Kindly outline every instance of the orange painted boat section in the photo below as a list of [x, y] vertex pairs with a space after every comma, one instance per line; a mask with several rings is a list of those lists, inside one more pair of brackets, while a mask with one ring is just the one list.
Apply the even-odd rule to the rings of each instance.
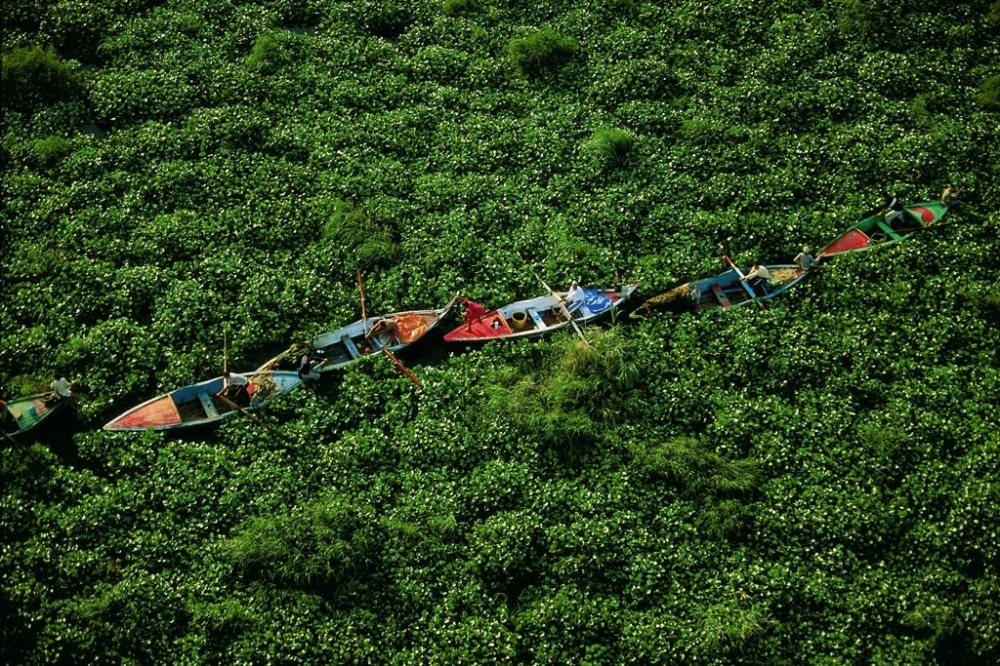
[[112, 424], [115, 427], [151, 427], [169, 425], [176, 425], [181, 423], [181, 418], [176, 405], [170, 396], [163, 396], [123, 415]]

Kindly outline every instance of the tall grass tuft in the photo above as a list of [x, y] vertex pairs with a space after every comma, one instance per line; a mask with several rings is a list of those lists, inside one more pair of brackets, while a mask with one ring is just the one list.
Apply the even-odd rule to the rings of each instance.
[[1000, 75], [996, 75], [986, 78], [980, 86], [980, 91], [976, 99], [980, 107], [989, 110], [996, 110], [1000, 109]]
[[0, 100], [0, 105], [13, 110], [31, 112], [56, 102], [75, 98], [83, 93], [83, 79], [76, 70], [60, 58], [52, 47], [35, 46], [30, 48], [18, 48], [2, 55], [2, 77], [5, 93]]
[[507, 56], [511, 63], [525, 76], [536, 76], [550, 70], [557, 69], [575, 55], [579, 48], [579, 43], [571, 37], [560, 34], [550, 28], [545, 27], [526, 37], [511, 39], [507, 47]]
[[442, 13], [448, 16], [455, 16], [476, 9], [476, 4], [475, 0], [444, 0], [442, 4]]
[[329, 495], [287, 514], [274, 517], [263, 517], [252, 520], [225, 544], [225, 554], [236, 570], [252, 578], [290, 587], [331, 589], [337, 587], [346, 588], [359, 579], [372, 565], [376, 540], [372, 532], [376, 524], [374, 518], [335, 495]]
[[621, 164], [631, 151], [635, 143], [635, 138], [631, 133], [625, 130], [614, 128], [602, 128], [595, 131], [582, 147], [583, 152], [592, 155], [601, 163], [606, 166], [613, 166]]
[[390, 225], [376, 221], [370, 213], [365, 209], [343, 201], [337, 201], [334, 212], [324, 226], [324, 237], [338, 245], [357, 262], [356, 268], [367, 269], [391, 264], [399, 257], [399, 247], [394, 230]]

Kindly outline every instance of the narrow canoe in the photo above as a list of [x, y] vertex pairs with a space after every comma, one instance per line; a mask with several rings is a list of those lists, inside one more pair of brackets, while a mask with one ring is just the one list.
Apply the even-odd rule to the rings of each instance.
[[[318, 336], [309, 342], [315, 357], [326, 360], [313, 367], [311, 374], [330, 372], [344, 367], [364, 356], [387, 349], [395, 354], [417, 343], [440, 325], [448, 316], [455, 301], [454, 297], [444, 308], [407, 311], [363, 319], [330, 332]], [[394, 323], [398, 331], [398, 339], [394, 342], [390, 333], [386, 332], [369, 336], [374, 327], [383, 320]]]
[[[566, 292], [561, 292], [556, 295], [548, 294], [529, 299], [514, 302], [471, 319], [445, 334], [444, 341], [454, 343], [472, 343], [492, 340], [536, 337], [570, 326], [570, 321], [563, 312], [560, 300], [566, 297]], [[637, 288], [638, 282], [627, 284], [621, 291], [610, 289], [583, 288], [584, 300], [576, 307], [571, 307], [571, 315], [578, 324], [585, 324], [610, 313], [627, 301]]]
[[[659, 313], [699, 311], [718, 307], [727, 308], [762, 302], [777, 297], [807, 277], [810, 273], [793, 264], [766, 265], [771, 277], [768, 281], [750, 281], [755, 296], [750, 295], [736, 270], [730, 270], [710, 278], [689, 282], [644, 302], [630, 315], [635, 318], [648, 317]], [[745, 275], [750, 269], [745, 268], [739, 271]]]
[[876, 246], [898, 243], [916, 232], [929, 228], [943, 219], [949, 209], [948, 205], [935, 201], [927, 201], [904, 207], [902, 214], [891, 220], [886, 219], [890, 216], [871, 215], [864, 218], [855, 224], [820, 251], [816, 259], [820, 259], [841, 253], [866, 250]]
[[0, 419], [3, 430], [9, 434], [23, 434], [33, 429], [49, 418], [70, 401], [60, 397], [56, 392], [38, 393], [14, 399], [7, 402], [6, 409], [8, 413], [5, 418]]
[[[217, 395], [222, 389], [224, 381], [221, 376], [203, 382], [183, 387], [147, 401], [125, 412], [106, 424], [103, 429], [114, 431], [165, 430], [207, 425], [218, 422], [238, 412], [233, 406]], [[295, 371], [271, 371], [243, 373], [250, 381], [249, 403], [241, 406], [247, 411], [253, 411], [297, 387], [302, 382]]]

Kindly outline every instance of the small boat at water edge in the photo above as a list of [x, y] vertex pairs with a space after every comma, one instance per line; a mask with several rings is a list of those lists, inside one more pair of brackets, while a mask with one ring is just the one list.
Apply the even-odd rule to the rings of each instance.
[[704, 310], [717, 307], [728, 308], [754, 303], [759, 304], [780, 295], [811, 274], [794, 264], [776, 264], [766, 266], [771, 276], [768, 280], [748, 281], [742, 278], [750, 269], [742, 269], [739, 273], [733, 269], [712, 277], [683, 284], [646, 301], [633, 311], [630, 316], [634, 318], [641, 318], [668, 312], [678, 313]]
[[570, 326], [570, 320], [563, 311], [568, 309], [573, 320], [578, 324], [586, 324], [612, 312], [626, 302], [638, 287], [638, 281], [622, 286], [620, 291], [612, 289], [582, 288], [583, 298], [577, 303], [563, 303], [569, 292], [555, 292], [529, 299], [513, 302], [500, 308], [486, 312], [484, 308], [475, 304], [470, 305], [466, 322], [445, 334], [444, 341], [454, 343], [469, 343], [493, 340], [536, 337]]
[[881, 245], [891, 245], [899, 242], [919, 231], [927, 229], [941, 221], [949, 211], [949, 205], [936, 201], [927, 201], [905, 206], [900, 210], [890, 211], [887, 215], [873, 214], [863, 218], [825, 247], [817, 255], [817, 261], [841, 253], [866, 250]]
[[217, 423], [242, 410], [249, 412], [260, 408], [272, 400], [292, 390], [302, 382], [295, 371], [268, 370], [242, 373], [249, 381], [246, 391], [248, 399], [244, 405], [219, 395], [224, 385], [224, 377], [219, 377], [176, 389], [168, 393], [151, 399], [127, 411], [105, 424], [104, 430], [116, 431], [168, 430], [201, 426]]

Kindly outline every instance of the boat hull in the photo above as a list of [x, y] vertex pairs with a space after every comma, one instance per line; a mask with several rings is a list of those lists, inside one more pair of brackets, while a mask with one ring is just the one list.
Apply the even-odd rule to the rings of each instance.
[[7, 402], [9, 417], [5, 422], [4, 431], [11, 435], [18, 434], [24, 434], [37, 427], [68, 403], [68, 399], [62, 398], [55, 392], [45, 392], [17, 398]]
[[[444, 341], [451, 343], [469, 343], [493, 340], [526, 338], [542, 336], [571, 325], [570, 320], [565, 316], [561, 304], [566, 292], [555, 295], [549, 294], [511, 303], [466, 322], [445, 334]], [[620, 292], [610, 289], [585, 288], [583, 302], [570, 313], [577, 324], [586, 324], [610, 313], [627, 301], [636, 290], [638, 283], [631, 283]]]
[[[378, 317], [370, 317], [318, 336], [309, 342], [315, 356], [327, 360], [312, 368], [312, 373], [326, 373], [344, 368], [364, 356], [381, 352], [385, 349], [394, 354], [398, 353], [416, 344], [437, 328], [447, 318], [454, 303], [454, 299], [443, 308], [400, 312]], [[392, 320], [399, 329], [399, 340], [394, 343], [388, 334], [365, 337], [380, 320]]]
[[[239, 411], [216, 394], [222, 389], [224, 380], [222, 376], [202, 382], [183, 387], [151, 399], [127, 411], [105, 424], [104, 429], [114, 431], [169, 430], [210, 425], [230, 417]], [[253, 411], [297, 387], [302, 382], [295, 371], [258, 371], [245, 374], [254, 388], [249, 403], [242, 408], [247, 411]]]
[[748, 272], [749, 268], [741, 269], [739, 274], [736, 270], [730, 270], [710, 278], [688, 282], [644, 302], [632, 313], [632, 317], [641, 318], [668, 312], [678, 313], [718, 308], [728, 308], [763, 302], [774, 298], [788, 290], [810, 275], [794, 264], [767, 265], [773, 279], [769, 282], [761, 281], [751, 285], [753, 292], [752, 297], [740, 275]]
[[831, 256], [848, 252], [864, 251], [878, 246], [895, 244], [918, 232], [929, 228], [940, 222], [949, 210], [948, 206], [939, 202], [920, 202], [904, 208], [903, 215], [897, 219], [888, 222], [884, 216], [872, 215], [864, 218], [850, 228], [821, 250], [816, 259], [821, 259]]

